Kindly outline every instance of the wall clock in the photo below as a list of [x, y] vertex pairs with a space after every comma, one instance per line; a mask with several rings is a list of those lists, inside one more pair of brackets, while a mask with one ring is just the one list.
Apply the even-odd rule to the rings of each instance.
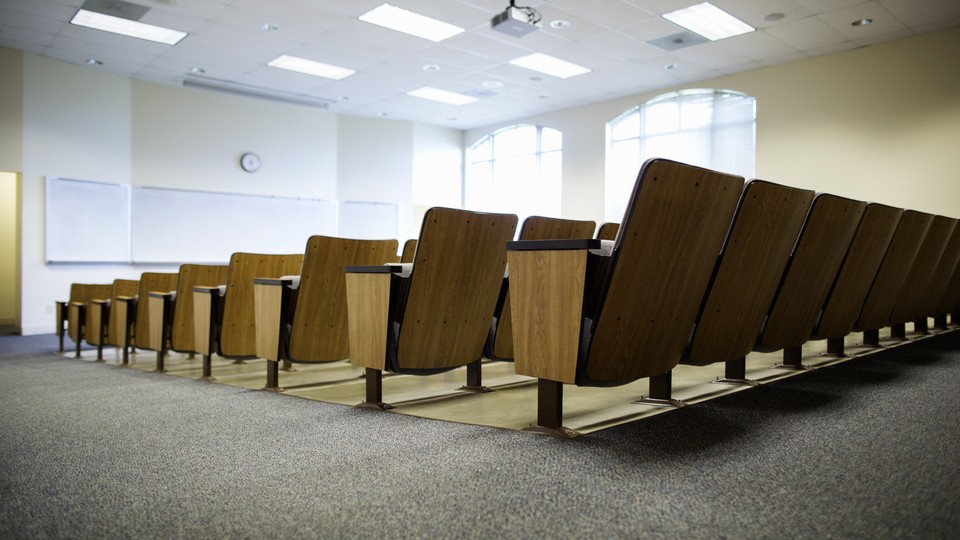
[[252, 152], [244, 152], [240, 159], [240, 166], [245, 172], [252, 173], [258, 171], [261, 165], [261, 161], [258, 155]]

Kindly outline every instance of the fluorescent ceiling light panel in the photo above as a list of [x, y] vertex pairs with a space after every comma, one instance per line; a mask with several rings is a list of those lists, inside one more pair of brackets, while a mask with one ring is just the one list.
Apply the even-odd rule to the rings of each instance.
[[477, 101], [477, 98], [453, 92], [443, 90], [431, 87], [421, 87], [421, 88], [408, 92], [408, 95], [421, 98], [453, 105], [462, 105]]
[[465, 31], [463, 28], [400, 8], [385, 3], [378, 7], [360, 16], [360, 20], [405, 33], [435, 42], [441, 41]]
[[273, 67], [329, 79], [340, 80], [356, 73], [356, 71], [351, 69], [323, 63], [288, 55], [282, 55], [267, 63], [267, 65]]
[[699, 4], [665, 14], [661, 17], [708, 39], [714, 41], [755, 31], [755, 28], [707, 2]]
[[71, 20], [71, 24], [127, 36], [170, 45], [175, 45], [187, 36], [186, 32], [179, 31], [112, 16], [81, 9]]
[[541, 53], [535, 53], [512, 60], [511, 59], [510, 64], [536, 71], [559, 78], [564, 79], [591, 72], [591, 69], [575, 64]]

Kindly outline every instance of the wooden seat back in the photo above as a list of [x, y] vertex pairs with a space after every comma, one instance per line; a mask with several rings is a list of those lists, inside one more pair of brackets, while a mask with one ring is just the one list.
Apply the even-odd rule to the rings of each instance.
[[400, 263], [413, 263], [417, 244], [417, 239], [409, 239], [405, 241], [400, 259]]
[[877, 330], [891, 324], [891, 315], [921, 246], [934, 219], [934, 215], [910, 210], [906, 210], [900, 221], [868, 294], [857, 322], [857, 328], [862, 331]]
[[941, 216], [935, 216], [914, 261], [891, 313], [890, 324], [900, 324], [912, 322], [922, 314], [926, 316], [926, 312], [921, 313], [925, 295], [935, 275], [937, 268], [957, 225], [957, 220]]
[[[960, 313], [960, 263], [954, 271], [945, 292], [940, 299], [937, 311], [937, 315], [955, 315]], [[957, 319], [952, 321], [955, 324], [959, 322]]]
[[699, 365], [730, 361], [745, 357], [753, 348], [783, 275], [814, 196], [814, 192], [753, 179], [745, 187], [741, 201], [718, 262], [718, 265], [698, 317], [688, 350], [684, 354], [684, 362]]
[[378, 265], [396, 262], [398, 245], [397, 240], [361, 240], [314, 236], [308, 240], [304, 255], [300, 282], [289, 342], [289, 359], [296, 362], [327, 361], [349, 358], [348, 325], [344, 267], [352, 265]]
[[193, 291], [194, 286], [216, 286], [226, 283], [228, 266], [224, 265], [214, 265], [182, 264], [179, 269], [179, 274], [174, 287], [177, 292], [172, 321], [171, 336], [171, 349], [179, 352], [192, 353], [195, 349]]
[[168, 292], [176, 289], [178, 282], [178, 273], [144, 272], [141, 276], [138, 291], [138, 299], [136, 311], [136, 320], [135, 343], [137, 348], [149, 350], [159, 350], [159, 343], [150, 343], [150, 327], [151, 313], [149, 307], [149, 293], [154, 292]]
[[[537, 216], [530, 216], [525, 219], [520, 229], [519, 240], [550, 240], [591, 238], [596, 227], [595, 221], [587, 221], [570, 220]], [[492, 341], [488, 343], [489, 355], [496, 359], [512, 360], [514, 355], [512, 333], [513, 329], [508, 281], [504, 280], [501, 293], [502, 301], [497, 303], [503, 305], [498, 317], [497, 323], [493, 331]]]
[[68, 336], [77, 344], [85, 335], [84, 324], [81, 318], [81, 309], [72, 306], [86, 306], [87, 303], [95, 299], [110, 299], [112, 291], [112, 284], [72, 284], [70, 297], [71, 296], [68, 320]]
[[597, 231], [596, 239], [603, 240], [607, 240], [611, 241], [615, 240], [620, 226], [620, 223], [606, 222], [601, 225]]
[[500, 290], [506, 264], [505, 243], [513, 239], [517, 225], [517, 215], [483, 213], [436, 207], [428, 210], [424, 217], [404, 307], [400, 315], [400, 327], [397, 339], [396, 364], [400, 369], [437, 369], [458, 367], [480, 359]]
[[838, 273], [867, 207], [867, 203], [820, 192], [815, 198], [796, 245], [786, 272], [755, 348], [770, 351], [800, 346], [807, 341]]
[[836, 339], [842, 338], [852, 332], [868, 293], [905, 210], [876, 203], [868, 204], [839, 271], [825, 302], [816, 328], [813, 333], [814, 337]]
[[593, 329], [585, 366], [585, 376], [595, 381], [623, 382], [664, 373], [672, 369], [680, 360], [743, 187], [744, 178], [663, 159], [651, 159], [644, 164], [639, 174], [614, 246], [607, 285], [599, 288], [605, 291]]
[[954, 313], [956, 309], [948, 311], [943, 309], [950, 301], [951, 294], [955, 292], [960, 297], [960, 290], [951, 291], [951, 284], [956, 288], [960, 288], [960, 282], [953, 279], [960, 280], [960, 223], [958, 223], [945, 250], [920, 309], [919, 316], [940, 316]]
[[[276, 278], [287, 275], [295, 275], [300, 274], [304, 253], [279, 255], [269, 254], [235, 253], [231, 256], [226, 277], [226, 292], [223, 304], [222, 321], [219, 332], [219, 354], [228, 357], [252, 357], [256, 355], [255, 312], [253, 289], [253, 278], [258, 277]], [[220, 285], [213, 283], [201, 284], [197, 285]]]
[[139, 280], [117, 279], [113, 284], [111, 299], [111, 308], [109, 317], [106, 343], [112, 345], [118, 346], [122, 345], [121, 341], [124, 321], [121, 321], [116, 315], [116, 309], [119, 297], [134, 297], [138, 294], [139, 288]]

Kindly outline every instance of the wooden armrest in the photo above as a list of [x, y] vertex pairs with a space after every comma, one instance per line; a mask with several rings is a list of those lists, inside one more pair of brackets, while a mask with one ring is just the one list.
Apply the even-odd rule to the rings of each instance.
[[600, 241], [593, 239], [507, 242], [507, 251], [514, 344], [515, 373], [575, 385], [587, 258], [592, 250], [600, 247]]
[[574, 250], [593, 250], [601, 248], [601, 241], [596, 239], [567, 239], [563, 240], [535, 240], [513, 241], [505, 243], [507, 251], [551, 251]]
[[374, 274], [391, 273], [402, 273], [404, 269], [402, 265], [394, 264], [390, 264], [386, 265], [353, 266], [346, 266], [344, 270], [348, 273], [369, 273]]
[[226, 285], [222, 285], [218, 286], [193, 286], [193, 292], [198, 293], [202, 293], [222, 295], [225, 293]]
[[119, 302], [129, 302], [137, 300], [137, 296], [117, 296], [116, 299]]
[[299, 285], [299, 277], [295, 280], [292, 278], [253, 278], [254, 285], [283, 286], [290, 286], [294, 288], [293, 286], [295, 282]]
[[291, 297], [297, 293], [294, 283], [299, 287], [300, 276], [295, 277], [269, 278], [254, 278], [253, 283], [256, 348], [256, 353], [258, 357], [276, 362], [284, 358], [282, 347], [284, 329], [289, 322], [288, 318], [290, 310], [289, 306]]
[[150, 291], [148, 294], [149, 297], [154, 298], [166, 298], [175, 296], [175, 291]]

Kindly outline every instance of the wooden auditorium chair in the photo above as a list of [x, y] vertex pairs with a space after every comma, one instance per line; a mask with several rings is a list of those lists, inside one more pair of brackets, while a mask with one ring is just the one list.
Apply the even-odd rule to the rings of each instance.
[[125, 332], [129, 333], [129, 324], [126, 311], [118, 307], [120, 297], [136, 296], [139, 285], [139, 280], [116, 279], [112, 285], [110, 297], [103, 299], [93, 299], [87, 303], [86, 309], [87, 317], [87, 324], [86, 341], [97, 349], [97, 362], [103, 362], [103, 345], [120, 347]]
[[669, 372], [681, 359], [744, 185], [744, 178], [663, 159], [651, 159], [642, 165], [612, 250], [599, 250], [600, 240], [582, 240], [510, 242], [507, 247], [514, 333], [515, 372], [538, 379], [537, 425], [531, 429], [561, 436], [577, 435], [562, 425], [562, 385], [615, 386]]
[[[533, 240], [587, 239], [592, 237], [596, 224], [592, 221], [581, 221], [535, 216], [531, 216], [525, 219], [521, 227], [518, 240]], [[513, 361], [512, 320], [510, 314], [509, 283], [508, 277], [504, 277], [491, 325], [490, 332], [485, 345], [484, 354], [488, 359], [507, 361]]]
[[[197, 264], [182, 264], [174, 279], [166, 277], [152, 288], [141, 286], [140, 299], [137, 308], [137, 347], [157, 352], [156, 371], [165, 371], [164, 361], [169, 350], [193, 355], [197, 347], [194, 340], [193, 287], [224, 282], [227, 278], [227, 265]], [[146, 276], [140, 276], [141, 285], [146, 280]]]
[[118, 296], [115, 301], [115, 306], [110, 309], [116, 312], [118, 317], [129, 321], [129, 327], [133, 330], [127, 332], [125, 336], [121, 336], [117, 344], [122, 350], [122, 356], [121, 365], [126, 366], [130, 363], [130, 351], [137, 349], [153, 350], [149, 341], [150, 315], [146, 299], [150, 291], [160, 289], [168, 289], [176, 286], [177, 273], [169, 273], [145, 272], [141, 274], [137, 289], [133, 294]]
[[[814, 198], [814, 192], [759, 180], [751, 180], [745, 186], [723, 247], [716, 259], [716, 266], [694, 323], [690, 340], [681, 357], [681, 363], [702, 366], [725, 362], [726, 378], [721, 381], [734, 384], [754, 384], [745, 377], [745, 358], [754, 346]], [[649, 396], [639, 402], [652, 405], [681, 406], [685, 404], [672, 398], [671, 370], [650, 377]]]
[[925, 309], [923, 305], [927, 291], [934, 283], [938, 267], [957, 225], [957, 219], [935, 216], [925, 237], [890, 315], [891, 338], [906, 340], [906, 323], [913, 323], [915, 332], [927, 333], [927, 316], [933, 314]]
[[614, 241], [621, 224], [613, 222], [606, 222], [599, 227], [596, 234], [596, 239], [601, 240]]
[[868, 203], [819, 192], [815, 197], [789, 262], [784, 276], [753, 350], [765, 352], [783, 351], [783, 367], [793, 369], [804, 369], [801, 352], [803, 344], [809, 340], [814, 327], [852, 243]]
[[915, 326], [927, 324], [927, 316], [933, 317], [935, 328], [942, 330], [947, 330], [947, 317], [951, 312], [942, 308], [948, 303], [952, 292], [960, 293], [960, 291], [951, 291], [951, 283], [955, 288], [960, 287], [960, 282], [956, 281], [960, 276], [960, 224], [959, 222], [953, 233], [942, 258], [935, 272], [935, 276], [925, 296], [921, 309], [921, 316], [915, 322]]
[[265, 389], [279, 391], [279, 362], [320, 363], [341, 360], [349, 358], [348, 325], [344, 267], [355, 265], [380, 265], [397, 262], [398, 241], [394, 240], [363, 240], [318, 236], [308, 238], [302, 268], [298, 276], [278, 278], [254, 278], [256, 355], [267, 360], [267, 383]]
[[194, 336], [194, 351], [203, 357], [203, 380], [212, 380], [211, 356], [215, 353], [224, 358], [232, 358], [238, 363], [257, 357], [257, 344], [255, 327], [254, 278], [260, 277], [277, 278], [288, 275], [299, 274], [305, 254], [273, 254], [233, 253], [227, 268], [225, 281], [221, 284], [211, 283], [193, 286]]
[[827, 355], [845, 357], [844, 338], [853, 331], [860, 312], [905, 210], [877, 203], [869, 203], [866, 208], [838, 273], [825, 300], [810, 335], [810, 339], [827, 339]]
[[879, 329], [891, 325], [891, 315], [904, 287], [905, 282], [934, 219], [934, 215], [906, 209], [899, 223], [865, 300], [854, 328], [863, 333], [863, 342], [865, 346], [880, 348]]
[[517, 225], [517, 215], [484, 213], [438, 207], [429, 209], [424, 217], [417, 245], [415, 261], [410, 265], [364, 266], [347, 267], [346, 284], [349, 326], [350, 356], [352, 364], [365, 368], [365, 400], [361, 407], [390, 408], [383, 400], [382, 371], [420, 375], [428, 375], [467, 365], [467, 390], [482, 391], [480, 363], [506, 265], [505, 243], [513, 238]]
[[88, 302], [94, 299], [103, 299], [111, 297], [112, 284], [79, 284], [74, 291], [74, 285], [71, 286], [71, 300], [66, 304], [58, 303], [58, 312], [66, 311], [67, 327], [67, 333], [75, 344], [75, 357], [80, 359], [81, 345], [86, 333], [86, 307]]
[[416, 250], [417, 240], [415, 239], [409, 239], [405, 241], [400, 259], [400, 263], [411, 263], [413, 262]]

